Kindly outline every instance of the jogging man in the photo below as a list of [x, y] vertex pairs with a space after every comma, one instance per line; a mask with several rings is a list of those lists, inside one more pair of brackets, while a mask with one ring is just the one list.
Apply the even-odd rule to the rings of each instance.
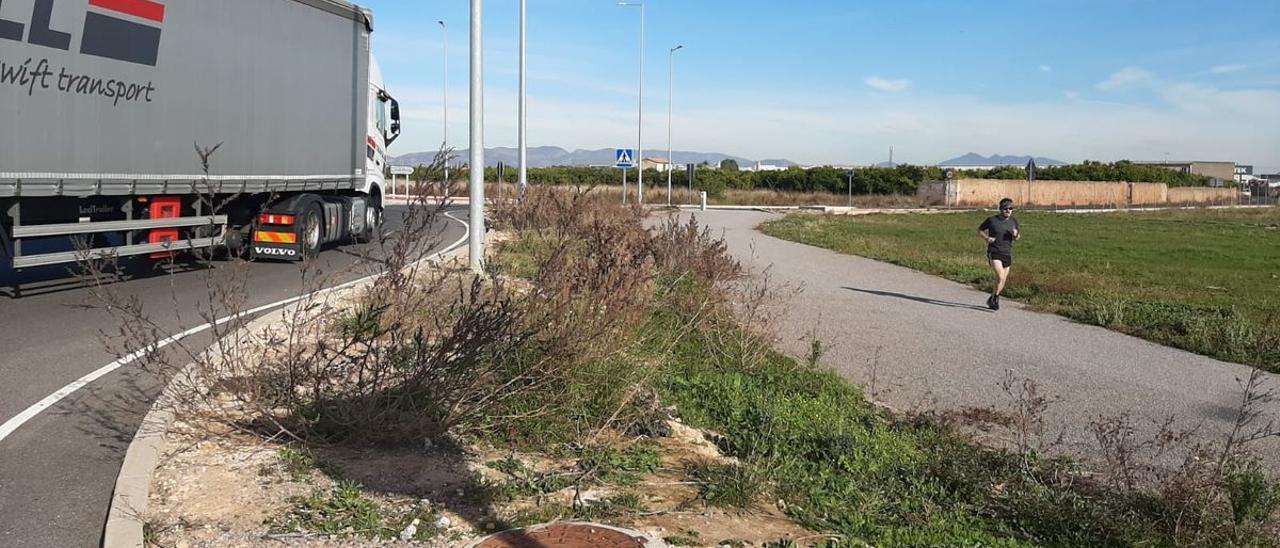
[[987, 245], [987, 259], [996, 274], [996, 282], [993, 286], [993, 291], [986, 303], [991, 310], [998, 310], [1000, 295], [1005, 287], [1012, 264], [1012, 243], [1020, 238], [1020, 226], [1017, 220], [1013, 218], [1013, 200], [1004, 197], [999, 203], [999, 214], [988, 218], [978, 227], [978, 234]]

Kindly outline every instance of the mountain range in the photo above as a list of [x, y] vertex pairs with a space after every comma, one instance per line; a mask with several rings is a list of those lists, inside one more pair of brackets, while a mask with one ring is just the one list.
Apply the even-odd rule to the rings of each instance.
[[[560, 166], [613, 166], [615, 150], [611, 148], [589, 150], [585, 149], [568, 150], [554, 146], [541, 146], [528, 148], [529, 166], [534, 168]], [[994, 154], [989, 157], [971, 152], [964, 155], [936, 164], [943, 167], [956, 166], [999, 166], [1003, 165], [1024, 166], [1033, 157]], [[677, 151], [673, 154], [677, 162], [700, 164], [704, 162], [717, 165], [724, 159], [734, 159], [741, 167], [753, 166], [757, 161], [724, 153], [711, 152]], [[496, 167], [500, 161], [507, 166], [516, 166], [518, 162], [518, 149], [511, 147], [485, 148], [485, 163], [487, 167]], [[430, 164], [436, 154], [433, 150], [403, 154], [391, 157], [389, 164], [395, 165], [414, 166], [422, 164]], [[1044, 157], [1034, 157], [1038, 167], [1068, 165], [1061, 161]], [[786, 159], [763, 159], [760, 164], [790, 167], [798, 164]], [[454, 164], [465, 164], [469, 156], [469, 149], [454, 150]], [[666, 150], [648, 150], [647, 158], [666, 158]], [[880, 162], [874, 167], [893, 167], [897, 164]]]
[[[528, 147], [528, 165], [533, 168], [559, 166], [609, 166], [614, 164], [615, 150], [611, 148], [590, 150], [580, 149], [571, 151], [555, 146]], [[755, 161], [740, 157], [722, 153], [710, 153], [675, 150], [672, 154], [677, 162], [699, 164], [706, 162], [718, 165], [723, 159], [733, 159], [742, 167], [754, 165]], [[485, 163], [487, 167], [495, 167], [500, 162], [508, 166], [518, 165], [518, 149], [511, 147], [485, 148]], [[393, 165], [415, 166], [421, 164], [429, 164], [435, 158], [435, 151], [409, 153], [392, 157], [389, 162]], [[469, 149], [454, 150], [454, 163], [466, 163], [469, 156]], [[787, 166], [796, 165], [792, 162], [784, 159], [761, 160], [765, 164]], [[666, 158], [666, 150], [650, 150], [645, 152], [648, 158]]]
[[[988, 158], [976, 153], [970, 152], [962, 156], [941, 162], [937, 165], [942, 167], [959, 166], [996, 166], [1011, 165], [1021, 167], [1025, 166], [1032, 158], [1031, 156], [1011, 156], [994, 154]], [[1042, 167], [1067, 165], [1066, 162], [1044, 157], [1034, 157], [1036, 165]]]

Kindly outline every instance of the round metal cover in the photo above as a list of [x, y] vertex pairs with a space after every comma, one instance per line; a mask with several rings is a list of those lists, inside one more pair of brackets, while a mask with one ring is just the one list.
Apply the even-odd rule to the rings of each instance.
[[597, 524], [581, 523], [558, 523], [508, 531], [491, 536], [477, 543], [474, 548], [642, 548], [655, 545], [652, 541], [639, 532], [630, 532]]

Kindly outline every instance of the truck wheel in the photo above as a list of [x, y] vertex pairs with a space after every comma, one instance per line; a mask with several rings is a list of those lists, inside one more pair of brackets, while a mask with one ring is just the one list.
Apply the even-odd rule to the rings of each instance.
[[319, 254], [321, 246], [322, 224], [322, 216], [319, 204], [313, 203], [306, 208], [299, 230], [299, 245], [304, 257], [314, 257]]
[[365, 227], [363, 232], [357, 237], [357, 241], [363, 243], [376, 241], [380, 238], [381, 230], [381, 225], [383, 221], [382, 209], [371, 205], [365, 209]]

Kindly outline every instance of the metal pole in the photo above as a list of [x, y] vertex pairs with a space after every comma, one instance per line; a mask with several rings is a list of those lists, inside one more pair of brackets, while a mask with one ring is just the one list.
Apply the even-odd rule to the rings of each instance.
[[484, 239], [485, 234], [484, 197], [483, 84], [483, 39], [482, 30], [483, 0], [471, 0], [470, 49], [470, 146], [469, 261], [469, 265], [473, 272], [480, 273], [483, 269]]
[[623, 167], [622, 172], [622, 202], [624, 205], [627, 204], [627, 169]]
[[[442, 20], [437, 21], [442, 28], [442, 63], [443, 67], [442, 88], [443, 135], [442, 145], [441, 147], [442, 151], [448, 149], [448, 119], [447, 96], [448, 66], [447, 43], [447, 28], [446, 23]], [[446, 157], [444, 168], [444, 181], [446, 188], [442, 191], [448, 194], [449, 174], [449, 164]]]
[[852, 209], [853, 203], [853, 185], [854, 171], [850, 170], [848, 173], [849, 186], [848, 187], [848, 206]]
[[644, 53], [645, 6], [643, 2], [640, 5], [641, 14], [640, 23], [640, 64], [638, 120], [638, 125], [637, 132], [638, 136], [637, 151], [637, 157], [639, 164], [637, 181], [638, 197], [638, 204], [643, 206], [644, 202], [643, 165], [644, 158], [643, 149], [643, 114], [644, 92]]
[[668, 153], [667, 162], [668, 196], [667, 205], [672, 206], [672, 171], [674, 166], [672, 146], [672, 101], [673, 95], [672, 91], [673, 87], [673, 60], [674, 52], [683, 48], [683, 45], [678, 45], [669, 50], [669, 74], [668, 81], [669, 85], [668, 104]]
[[524, 196], [527, 185], [527, 109], [526, 64], [526, 0], [520, 0], [519, 45], [519, 128], [518, 132], [519, 164], [518, 178], [519, 196]]

